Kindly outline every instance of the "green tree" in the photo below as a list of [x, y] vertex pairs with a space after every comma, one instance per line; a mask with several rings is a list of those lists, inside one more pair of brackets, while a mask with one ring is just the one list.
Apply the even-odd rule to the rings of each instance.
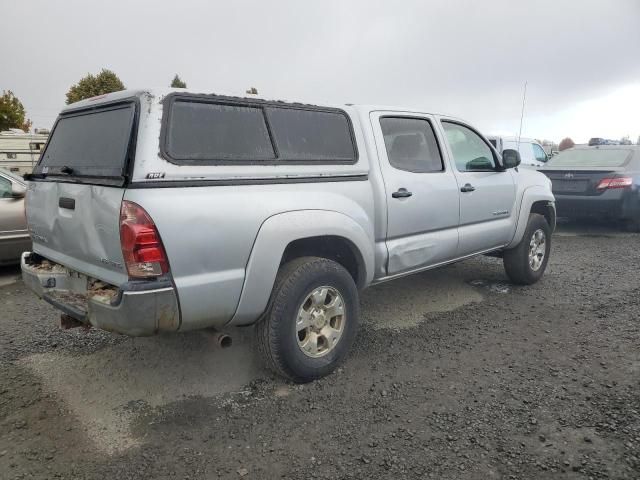
[[31, 120], [25, 118], [25, 110], [23, 105], [18, 98], [14, 95], [12, 91], [3, 91], [2, 96], [0, 96], [0, 132], [12, 128], [18, 128], [28, 132], [32, 124]]
[[170, 87], [175, 88], [187, 88], [187, 84], [176, 74], [173, 79], [170, 85]]
[[96, 75], [88, 74], [76, 84], [71, 86], [66, 95], [66, 103], [69, 104], [85, 99], [108, 93], [124, 90], [125, 86], [115, 73], [107, 69], [103, 69], [100, 73]]

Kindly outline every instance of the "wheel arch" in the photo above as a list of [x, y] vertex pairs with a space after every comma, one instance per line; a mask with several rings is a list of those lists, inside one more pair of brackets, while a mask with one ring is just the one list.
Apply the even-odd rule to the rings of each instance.
[[536, 213], [540, 214], [544, 216], [552, 231], [552, 233], [555, 229], [556, 223], [556, 213], [555, 208], [552, 204], [551, 206], [549, 201], [545, 200], [538, 200], [533, 202], [530, 209], [530, 213]]
[[524, 190], [523, 196], [518, 215], [518, 219], [514, 235], [511, 242], [507, 245], [507, 249], [514, 247], [521, 241], [526, 229], [530, 212], [542, 214], [550, 225], [552, 232], [555, 228], [556, 219], [555, 198], [548, 188], [541, 186], [531, 186]]
[[293, 259], [305, 256], [317, 256], [333, 260], [345, 267], [350, 274], [359, 289], [363, 288], [367, 282], [366, 273], [367, 269], [361, 252], [352, 241], [342, 236], [334, 235], [324, 235], [306, 237], [293, 240], [287, 245], [282, 255], [280, 266]]
[[374, 269], [373, 226], [367, 224], [366, 229], [352, 218], [339, 212], [322, 210], [301, 210], [277, 214], [265, 220], [258, 233], [245, 270], [245, 278], [237, 309], [229, 323], [233, 325], [244, 325], [253, 323], [266, 310], [279, 267], [287, 261], [302, 256], [318, 256], [335, 260], [347, 269], [360, 289], [372, 282]]

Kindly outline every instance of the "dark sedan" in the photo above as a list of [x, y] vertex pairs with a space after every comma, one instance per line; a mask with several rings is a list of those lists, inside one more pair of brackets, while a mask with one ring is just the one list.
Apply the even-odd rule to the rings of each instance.
[[577, 147], [564, 151], [553, 157], [540, 171], [552, 180], [552, 189], [556, 199], [556, 207], [558, 216], [573, 218], [598, 217], [622, 221], [631, 231], [640, 232], [640, 146], [620, 145], [602, 145], [587, 147]]

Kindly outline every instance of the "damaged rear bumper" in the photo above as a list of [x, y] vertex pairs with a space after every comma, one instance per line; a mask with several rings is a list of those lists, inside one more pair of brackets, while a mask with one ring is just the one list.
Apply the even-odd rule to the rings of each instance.
[[24, 283], [40, 297], [66, 314], [81, 322], [105, 330], [132, 336], [148, 336], [163, 331], [176, 331], [180, 325], [180, 314], [175, 290], [169, 281], [153, 281], [129, 282], [119, 288], [93, 279], [26, 251], [21, 258], [22, 275]]

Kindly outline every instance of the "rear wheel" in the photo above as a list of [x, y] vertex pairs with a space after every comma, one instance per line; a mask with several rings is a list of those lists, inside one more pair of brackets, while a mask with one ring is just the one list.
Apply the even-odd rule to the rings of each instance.
[[279, 271], [266, 314], [256, 326], [257, 347], [267, 366], [277, 373], [299, 383], [311, 381], [331, 373], [346, 357], [357, 331], [359, 310], [358, 293], [354, 280], [343, 266], [331, 260], [317, 257], [302, 257], [287, 263]]
[[543, 215], [531, 213], [529, 217], [527, 226], [523, 238], [517, 246], [504, 252], [503, 261], [506, 273], [512, 282], [518, 284], [532, 284], [538, 281], [543, 275], [547, 265], [549, 257], [551, 245], [551, 229]]

